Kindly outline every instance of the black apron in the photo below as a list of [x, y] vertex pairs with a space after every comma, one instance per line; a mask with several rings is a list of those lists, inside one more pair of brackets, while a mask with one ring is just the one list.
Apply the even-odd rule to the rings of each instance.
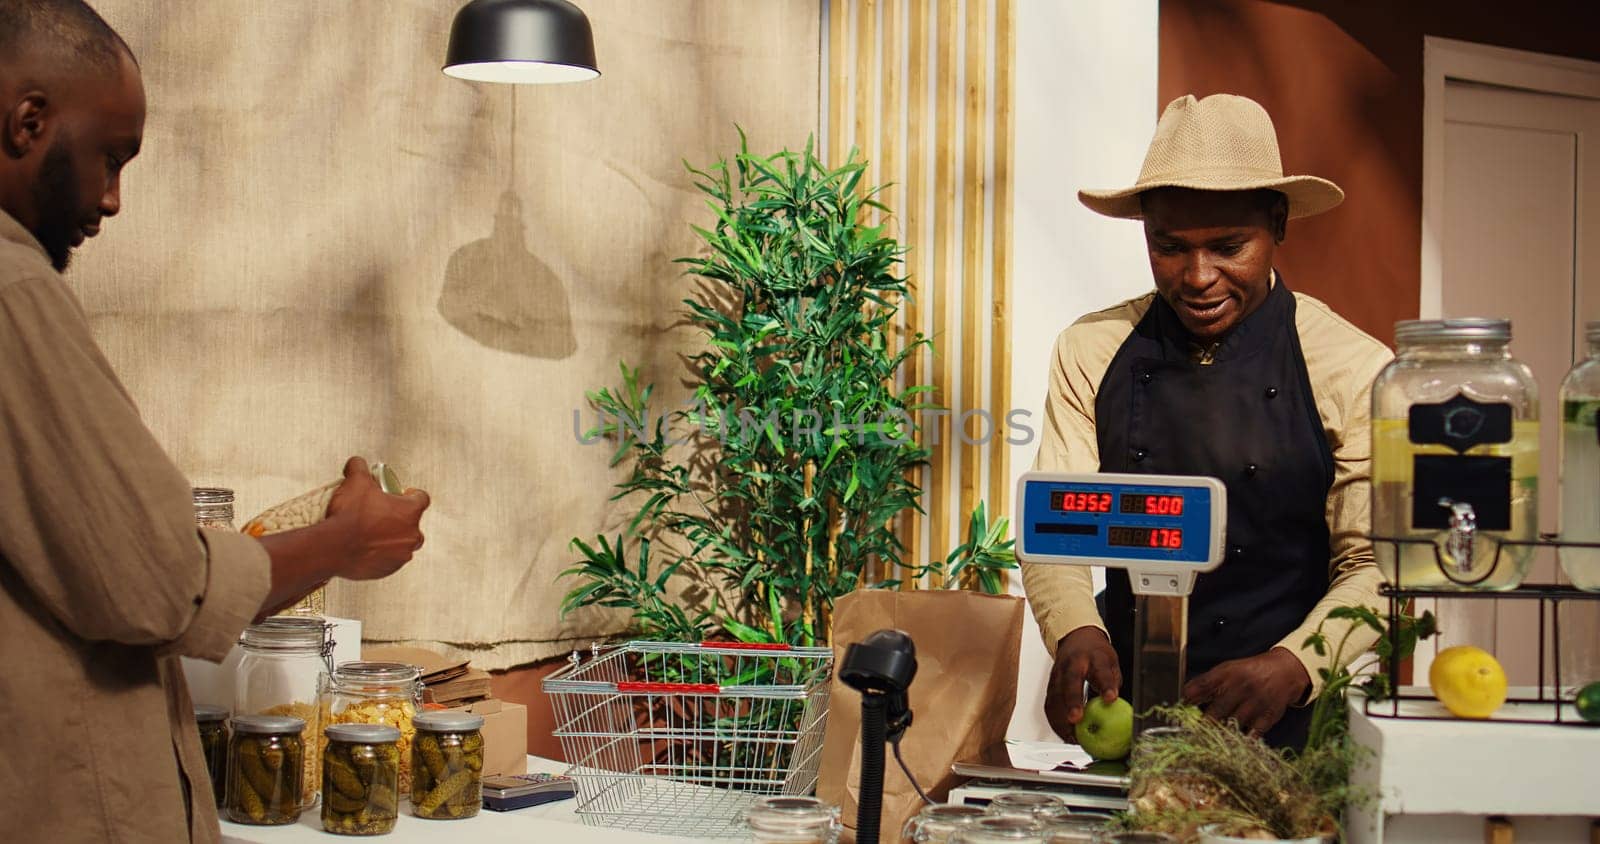
[[[1227, 660], [1265, 653], [1299, 625], [1328, 590], [1330, 551], [1325, 505], [1334, 475], [1332, 454], [1314, 400], [1295, 323], [1296, 301], [1280, 277], [1262, 305], [1228, 333], [1208, 366], [1191, 362], [1189, 335], [1170, 306], [1158, 296], [1113, 359], [1100, 387], [1095, 408], [1101, 471], [1212, 476], [1224, 482], [1228, 493], [1226, 556], [1218, 570], [1199, 576], [1189, 604], [1187, 678], [1193, 678]], [[1134, 602], [1126, 571], [1110, 570], [1104, 600], [1104, 619], [1121, 662], [1125, 696], [1132, 677]], [[1265, 738], [1275, 746], [1302, 746], [1309, 726], [1309, 707], [1291, 708]]]

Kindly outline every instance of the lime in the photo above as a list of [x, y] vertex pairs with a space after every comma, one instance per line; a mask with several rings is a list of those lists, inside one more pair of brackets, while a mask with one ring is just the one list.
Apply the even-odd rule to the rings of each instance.
[[1576, 709], [1581, 717], [1590, 722], [1600, 722], [1600, 681], [1588, 683], [1580, 689], [1576, 698]]
[[1480, 719], [1487, 718], [1503, 704], [1507, 695], [1507, 679], [1502, 667], [1492, 655], [1477, 647], [1463, 645], [1447, 648], [1436, 655], [1429, 671], [1430, 686], [1435, 696], [1456, 717]]

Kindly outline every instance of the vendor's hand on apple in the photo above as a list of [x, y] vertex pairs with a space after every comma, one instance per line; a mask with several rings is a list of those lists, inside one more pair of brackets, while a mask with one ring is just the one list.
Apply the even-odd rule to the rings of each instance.
[[351, 457], [344, 469], [344, 480], [333, 494], [327, 507], [327, 520], [346, 528], [342, 533], [347, 543], [346, 563], [338, 573], [342, 577], [358, 580], [383, 578], [401, 568], [423, 544], [424, 539], [420, 529], [420, 518], [431, 502], [423, 490], [407, 490], [402, 496], [384, 493], [361, 457]]
[[1045, 700], [1045, 715], [1053, 730], [1065, 741], [1074, 740], [1075, 726], [1083, 717], [1085, 700], [1084, 685], [1086, 680], [1092, 693], [1099, 694], [1107, 703], [1116, 700], [1121, 683], [1120, 667], [1117, 655], [1104, 631], [1096, 627], [1088, 626], [1075, 629], [1062, 638], [1058, 645]]
[[1183, 701], [1203, 708], [1206, 715], [1218, 721], [1236, 720], [1241, 730], [1257, 735], [1263, 735], [1281, 719], [1288, 707], [1299, 701], [1310, 687], [1311, 680], [1299, 658], [1285, 648], [1277, 647], [1257, 656], [1227, 661], [1186, 683], [1182, 691]]

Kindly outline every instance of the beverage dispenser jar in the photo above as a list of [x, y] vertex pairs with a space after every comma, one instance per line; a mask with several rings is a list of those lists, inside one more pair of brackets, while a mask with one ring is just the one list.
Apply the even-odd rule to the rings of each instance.
[[[1561, 387], [1560, 398], [1562, 421], [1560, 449], [1561, 495], [1560, 530], [1563, 541], [1600, 543], [1600, 423], [1600, 354], [1600, 322], [1589, 322], [1586, 328], [1588, 354], [1568, 374]], [[1600, 548], [1562, 547], [1559, 552], [1561, 566], [1574, 585], [1586, 591], [1600, 591]]]
[[1537, 387], [1530, 369], [1510, 355], [1511, 324], [1506, 319], [1405, 320], [1396, 324], [1397, 358], [1378, 375], [1372, 391], [1372, 522], [1376, 560], [1386, 580], [1407, 589], [1508, 590], [1522, 583], [1531, 560], [1533, 547], [1500, 544], [1502, 540], [1536, 540], [1539, 449]]

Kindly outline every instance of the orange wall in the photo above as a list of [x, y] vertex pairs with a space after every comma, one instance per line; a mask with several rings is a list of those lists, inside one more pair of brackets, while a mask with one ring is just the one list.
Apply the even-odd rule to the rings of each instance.
[[1600, 4], [1589, 0], [1544, 0], [1536, 3], [1464, 2], [1355, 2], [1348, 0], [1269, 2], [1265, 0], [1161, 0], [1158, 108], [1181, 94], [1237, 93], [1257, 99], [1268, 109], [1277, 127], [1286, 171], [1323, 176], [1345, 188], [1347, 201], [1332, 212], [1292, 224], [1278, 265], [1292, 288], [1319, 297], [1368, 332], [1390, 343], [1395, 320], [1416, 317], [1419, 299], [1422, 175], [1423, 43], [1424, 34], [1600, 61]]

